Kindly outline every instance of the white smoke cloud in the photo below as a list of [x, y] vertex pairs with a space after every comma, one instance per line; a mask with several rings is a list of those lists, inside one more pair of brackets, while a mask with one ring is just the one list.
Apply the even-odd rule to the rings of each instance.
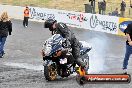
[[107, 40], [106, 36], [97, 36], [99, 37], [95, 36], [97, 37], [91, 39], [89, 42], [91, 43], [92, 47], [92, 49], [89, 53], [89, 58], [90, 58], [89, 62], [90, 66], [89, 67], [89, 71], [87, 72], [92, 73], [99, 73], [104, 72], [107, 68], [107, 66], [105, 64], [105, 56], [106, 50], [105, 50], [107, 46]]

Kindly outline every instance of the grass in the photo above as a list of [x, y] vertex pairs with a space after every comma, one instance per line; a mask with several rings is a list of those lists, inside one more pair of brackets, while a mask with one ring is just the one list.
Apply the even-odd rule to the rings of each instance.
[[[52, 0], [0, 0], [0, 3], [5, 4], [15, 5], [20, 6], [30, 5], [33, 6], [41, 6], [45, 4], [46, 4], [50, 1]], [[45, 6], [43, 6], [43, 7], [44, 7]]]
[[[90, 4], [89, 1], [90, 0], [0, 0], [0, 3], [5, 4], [18, 5], [23, 6], [27, 5], [40, 7], [49, 8], [54, 8], [63, 10], [76, 11], [81, 12], [85, 12], [85, 8], [84, 4]], [[120, 6], [121, 0], [106, 0], [107, 4], [106, 14], [107, 14], [115, 10], [115, 8], [118, 8], [120, 12]], [[130, 9], [130, 0], [125, 0], [127, 5], [126, 10], [126, 17], [132, 17], [132, 9]], [[99, 0], [96, 0], [96, 11], [98, 14], [98, 5], [97, 7], [98, 2], [97, 1]]]

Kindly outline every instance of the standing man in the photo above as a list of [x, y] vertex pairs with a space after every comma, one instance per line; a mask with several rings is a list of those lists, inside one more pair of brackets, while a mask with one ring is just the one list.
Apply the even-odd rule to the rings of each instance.
[[120, 7], [121, 6], [120, 12], [121, 10], [121, 17], [124, 17], [125, 16], [125, 12], [126, 4], [124, 0], [122, 0]]
[[102, 11], [101, 4], [101, 0], [100, 2], [99, 0], [98, 5], [99, 14], [101, 14], [101, 9]]
[[92, 11], [91, 9], [92, 12], [90, 12], [94, 14], [95, 12], [95, 0], [89, 0], [90, 3], [91, 1], [91, 7]]
[[29, 15], [29, 9], [26, 5], [26, 9], [24, 11], [24, 16], [23, 25], [24, 27], [28, 27], [28, 23]]
[[102, 15], [105, 15], [106, 7], [106, 2], [107, 1], [103, 0], [102, 4], [101, 2], [102, 6], [101, 4], [102, 8]]
[[9, 33], [9, 35], [11, 35], [12, 29], [12, 24], [10, 20], [9, 19], [7, 12], [3, 12], [0, 18], [0, 58], [2, 58], [5, 53], [4, 52], [4, 47], [6, 40], [6, 39]]
[[125, 57], [123, 63], [123, 69], [124, 73], [127, 73], [127, 70], [126, 72], [129, 58], [132, 53], [132, 23], [128, 24], [128, 25], [124, 32], [126, 36], [127, 39], [126, 44], [126, 50]]

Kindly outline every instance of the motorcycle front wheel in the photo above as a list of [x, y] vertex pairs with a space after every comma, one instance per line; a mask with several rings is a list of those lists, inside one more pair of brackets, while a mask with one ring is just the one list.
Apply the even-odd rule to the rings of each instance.
[[55, 80], [57, 76], [57, 72], [55, 67], [51, 65], [47, 66], [44, 66], [44, 75], [46, 80], [51, 81]]

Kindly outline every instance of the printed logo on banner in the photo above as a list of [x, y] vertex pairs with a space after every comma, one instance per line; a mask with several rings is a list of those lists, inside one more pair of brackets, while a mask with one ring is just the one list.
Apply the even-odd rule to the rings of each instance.
[[103, 28], [103, 30], [115, 31], [116, 33], [117, 29], [117, 24], [113, 22], [105, 21], [103, 21], [99, 19], [98, 18], [96, 15], [92, 15], [90, 19], [90, 27], [92, 28], [96, 28], [98, 26], [102, 26]]
[[29, 9], [31, 14], [31, 19], [41, 20], [50, 19], [55, 19], [55, 16], [56, 15], [47, 13], [39, 12], [34, 8], [31, 8]]
[[74, 20], [79, 20], [77, 21], [81, 22], [89, 20], [84, 16], [84, 14], [79, 13], [81, 14], [76, 14], [68, 13], [67, 15], [69, 19]]
[[119, 28], [123, 33], [124, 31], [127, 27], [128, 24], [132, 23], [132, 21], [125, 21], [119, 24]]

